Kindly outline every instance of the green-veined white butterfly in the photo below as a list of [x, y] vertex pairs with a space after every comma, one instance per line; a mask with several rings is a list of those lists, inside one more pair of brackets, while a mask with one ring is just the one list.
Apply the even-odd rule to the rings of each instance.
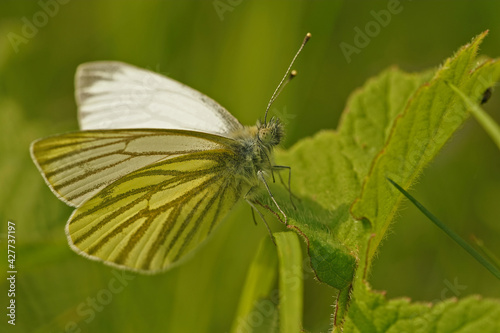
[[[35, 140], [31, 146], [31, 156], [49, 187], [59, 199], [76, 208], [66, 224], [66, 235], [71, 248], [81, 255], [123, 268], [149, 273], [165, 270], [177, 263], [202, 242], [238, 200], [243, 197], [251, 204], [252, 193], [263, 183], [269, 192], [264, 176], [273, 170], [271, 152], [283, 137], [283, 126], [279, 119], [272, 118], [251, 127], [245, 127], [225, 109], [207, 96], [170, 78], [120, 62], [105, 61], [81, 64], [76, 71], [75, 90], [81, 131]], [[310, 36], [309, 33], [288, 68], [288, 73], [296, 57]], [[275, 100], [277, 89], [268, 106]]]

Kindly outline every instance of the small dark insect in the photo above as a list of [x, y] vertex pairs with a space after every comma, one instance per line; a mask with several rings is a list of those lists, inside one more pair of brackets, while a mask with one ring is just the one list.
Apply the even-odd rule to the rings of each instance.
[[485, 103], [491, 98], [492, 94], [492, 88], [490, 87], [485, 90], [481, 99], [481, 104], [483, 104]]

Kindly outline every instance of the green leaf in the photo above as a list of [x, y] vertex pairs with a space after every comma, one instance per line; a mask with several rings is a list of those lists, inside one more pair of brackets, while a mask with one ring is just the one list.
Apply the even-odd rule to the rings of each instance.
[[366, 242], [366, 238], [370, 233], [370, 225], [354, 219], [349, 212], [350, 207], [360, 192], [363, 179], [368, 173], [371, 162], [382, 148], [391, 128], [394, 118], [404, 107], [414, 91], [431, 77], [430, 71], [420, 75], [404, 73], [394, 67], [367, 82], [363, 89], [356, 91], [350, 98], [338, 131], [322, 131], [312, 138], [302, 140], [286, 152], [277, 152], [279, 164], [292, 166], [292, 190], [302, 198], [296, 210], [292, 209], [285, 194], [281, 193], [279, 188], [273, 189], [281, 197], [279, 202], [284, 205], [293, 226], [307, 240], [311, 264], [319, 280], [339, 289], [346, 288], [352, 282], [358, 259], [359, 245]]
[[368, 290], [365, 285], [359, 285], [359, 297], [352, 302], [343, 330], [344, 333], [398, 333], [403, 332], [424, 333], [428, 332], [443, 333], [460, 332], [466, 333], [471, 332], [492, 333], [500, 331], [500, 323], [497, 319], [500, 315], [500, 301], [482, 298], [477, 296], [471, 296], [460, 300], [448, 299], [433, 305], [426, 303], [410, 303], [410, 299], [396, 299], [388, 301], [383, 294], [378, 293]]
[[[391, 177], [405, 188], [409, 187], [468, 116], [465, 106], [445, 82], [449, 81], [458, 87], [474, 100], [480, 100], [486, 88], [492, 86], [500, 76], [500, 64], [492, 59], [477, 60], [477, 48], [487, 33], [483, 33], [461, 49], [437, 70], [424, 72], [420, 74], [407, 74], [396, 68], [392, 68], [369, 80], [362, 89], [355, 92], [350, 98], [337, 131], [327, 130], [298, 143], [288, 151], [276, 154], [279, 164], [292, 166], [292, 191], [301, 198], [297, 211], [287, 202], [286, 191], [273, 188], [289, 218], [290, 226], [303, 236], [307, 243], [311, 264], [319, 280], [339, 289], [349, 288], [354, 279], [361, 281], [367, 274], [372, 259], [400, 203], [401, 195], [387, 182], [386, 177]], [[264, 198], [265, 202], [272, 206], [271, 202]]]
[[359, 219], [366, 219], [371, 223], [374, 236], [369, 245], [367, 259], [368, 266], [389, 225], [393, 218], [401, 199], [401, 194], [386, 181], [387, 176], [405, 188], [411, 186], [423, 169], [436, 155], [453, 134], [463, 123], [469, 115], [466, 108], [459, 98], [446, 82], [454, 84], [474, 100], [481, 100], [485, 90], [496, 82], [500, 76], [500, 64], [492, 60], [486, 60], [478, 64], [477, 53], [478, 48], [486, 33], [482, 33], [469, 44], [463, 47], [438, 70], [430, 82], [418, 89], [392, 128], [391, 133], [383, 149], [373, 163], [370, 171], [363, 185], [360, 198], [352, 205], [352, 213]]

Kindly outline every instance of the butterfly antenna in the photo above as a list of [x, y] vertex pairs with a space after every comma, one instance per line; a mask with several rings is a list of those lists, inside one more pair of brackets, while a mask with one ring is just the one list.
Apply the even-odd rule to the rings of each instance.
[[271, 99], [271, 105], [272, 105], [286, 85], [297, 75], [297, 71], [296, 70], [292, 70], [288, 76], [288, 78], [284, 81], [282, 85], [277, 88], [279, 88], [276, 93], [274, 97], [274, 98]]
[[269, 110], [271, 106], [282, 90], [285, 85], [292, 79], [296, 76], [297, 72], [295, 71], [290, 71], [297, 57], [300, 53], [310, 38], [311, 37], [311, 33], [307, 33], [299, 49], [292, 60], [284, 76], [275, 90], [268, 104], [265, 112], [264, 123], [265, 125], [267, 122], [267, 115]]

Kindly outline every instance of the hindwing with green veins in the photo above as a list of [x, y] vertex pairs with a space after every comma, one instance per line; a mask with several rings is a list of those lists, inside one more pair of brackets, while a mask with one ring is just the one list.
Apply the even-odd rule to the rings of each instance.
[[32, 146], [32, 154], [51, 189], [63, 200], [69, 204], [77, 207], [66, 225], [66, 231], [69, 243], [76, 252], [100, 260], [135, 270], [147, 272], [161, 271], [171, 266], [202, 242], [241, 196], [245, 184], [237, 183], [236, 178], [230, 175], [234, 153], [228, 145], [230, 139], [204, 133], [170, 130], [113, 130], [76, 132], [35, 141]]

